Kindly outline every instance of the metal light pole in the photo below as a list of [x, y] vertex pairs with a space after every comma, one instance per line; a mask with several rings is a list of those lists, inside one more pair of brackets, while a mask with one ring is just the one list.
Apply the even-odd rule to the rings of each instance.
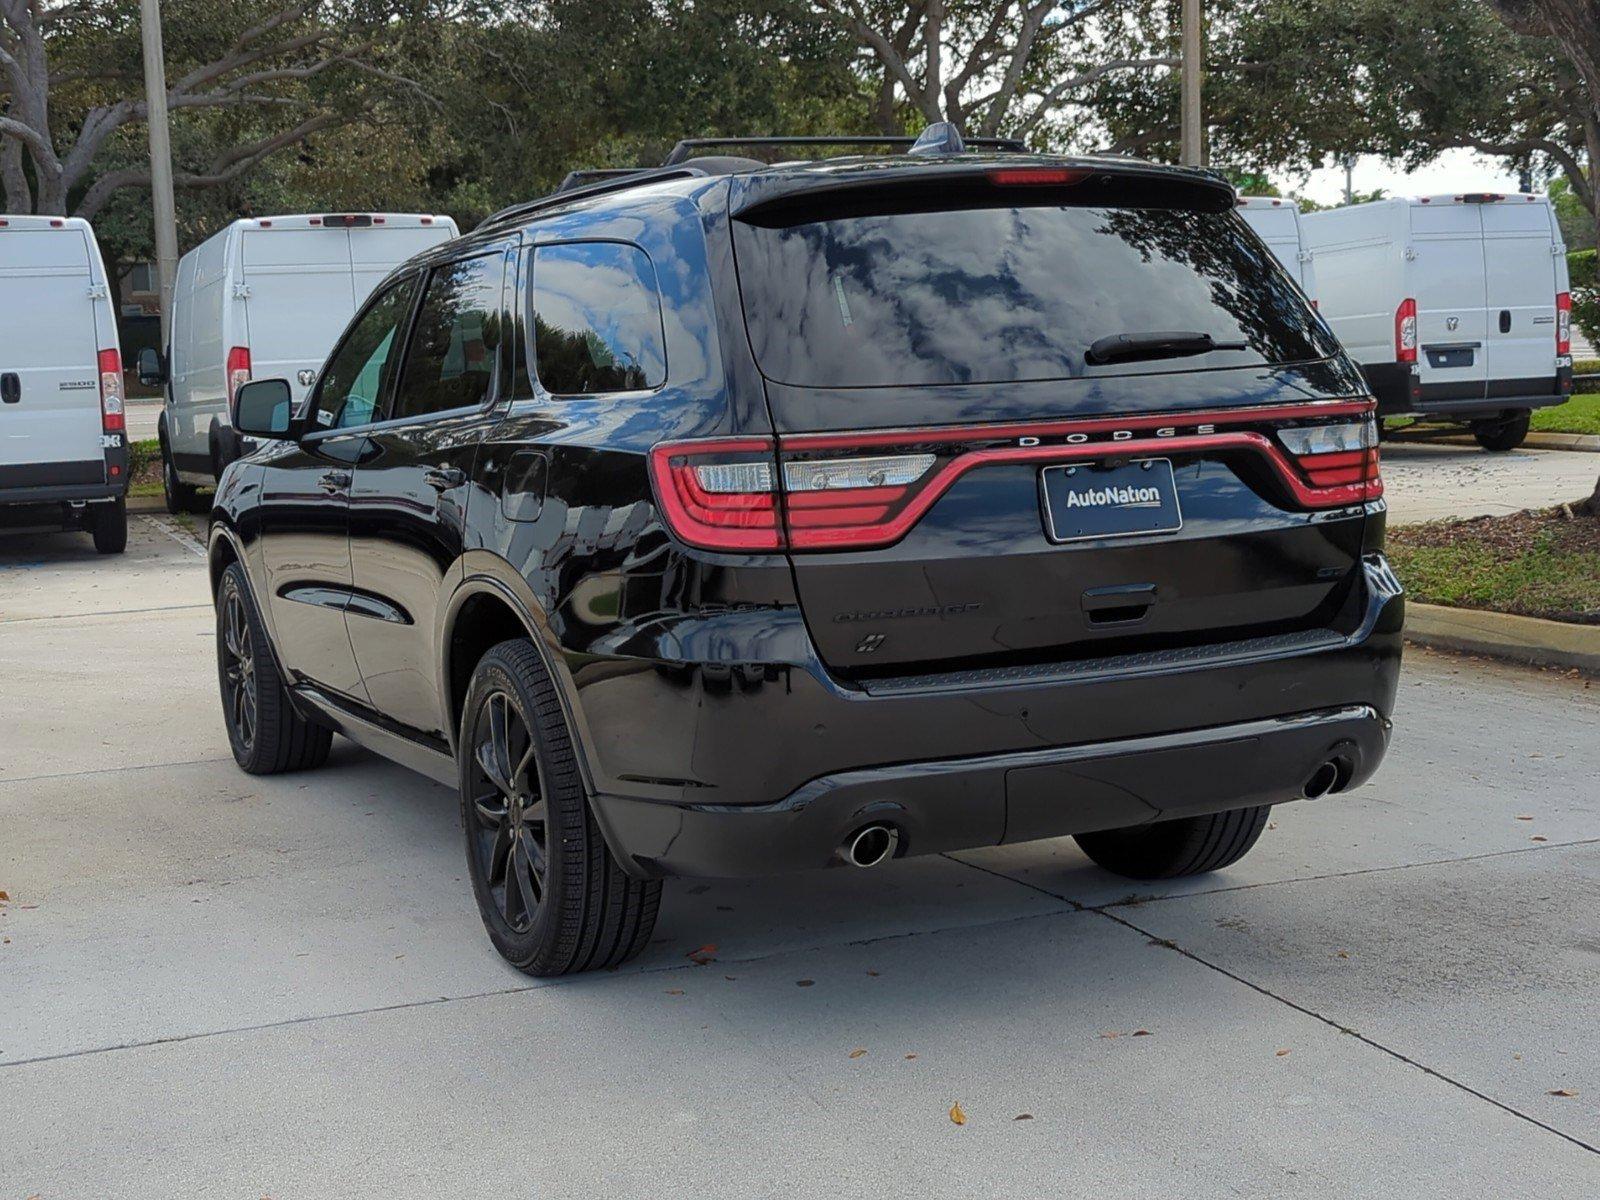
[[160, 312], [163, 348], [170, 344], [171, 306], [178, 257], [166, 83], [158, 0], [141, 0], [142, 38], [148, 117], [153, 213], [161, 307]]
[[1181, 162], [1185, 165], [1204, 166], [1204, 133], [1202, 121], [1201, 97], [1203, 66], [1203, 37], [1201, 0], [1182, 0], [1182, 30]]

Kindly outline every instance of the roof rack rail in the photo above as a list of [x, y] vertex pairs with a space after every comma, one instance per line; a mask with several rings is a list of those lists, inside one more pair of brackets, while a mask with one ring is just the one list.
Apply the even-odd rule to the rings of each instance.
[[[679, 141], [664, 161], [663, 166], [673, 166], [684, 162], [704, 147], [869, 146], [913, 147], [920, 139], [907, 136], [807, 135], [803, 136], [778, 136], [709, 138], [692, 138]], [[1026, 152], [1026, 146], [1018, 139], [994, 137], [973, 137], [964, 139], [965, 146], [1016, 152]]]
[[654, 181], [702, 176], [706, 173], [694, 167], [678, 166], [669, 168], [605, 169], [603, 177], [590, 181], [571, 182], [574, 175], [595, 174], [595, 172], [572, 172], [555, 191], [543, 197], [509, 206], [486, 217], [474, 230], [481, 230], [531, 214], [543, 209], [584, 197], [612, 192]]
[[626, 167], [624, 168], [597, 168], [577, 169], [569, 172], [551, 194], [558, 194], [571, 191], [594, 183], [638, 174], [652, 168], [640, 167]]

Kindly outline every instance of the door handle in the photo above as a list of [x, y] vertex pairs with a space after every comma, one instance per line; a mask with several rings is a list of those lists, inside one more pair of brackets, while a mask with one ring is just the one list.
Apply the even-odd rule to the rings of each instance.
[[324, 472], [319, 476], [318, 485], [321, 489], [330, 494], [337, 494], [348, 489], [352, 480], [351, 472], [339, 470], [330, 470]]
[[434, 467], [425, 471], [423, 477], [427, 485], [440, 492], [452, 489], [460, 486], [466, 482], [466, 475], [463, 470], [453, 467]]
[[20, 377], [16, 372], [7, 372], [0, 375], [0, 401], [10, 404], [19, 403], [21, 394]]
[[1502, 333], [1510, 333], [1512, 325], [1512, 315], [1510, 310], [1501, 310], [1499, 314], [1499, 331]]

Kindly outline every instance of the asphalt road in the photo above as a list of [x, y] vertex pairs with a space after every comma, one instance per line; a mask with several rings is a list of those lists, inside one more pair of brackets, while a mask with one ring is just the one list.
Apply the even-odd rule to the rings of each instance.
[[[1376, 781], [1352, 796], [1282, 807], [1256, 852], [1228, 872], [1198, 881], [1135, 886], [1094, 869], [1069, 840], [753, 882], [669, 884], [656, 938], [641, 960], [611, 974], [535, 983], [503, 966], [483, 937], [464, 878], [452, 795], [341, 742], [325, 770], [262, 780], [234, 769], [219, 720], [203, 564], [176, 527], [141, 517], [123, 561], [98, 560], [81, 536], [15, 537], [0, 546], [0, 1006], [0, 1198], [576, 1196], [1596, 1197], [1600, 1183], [1600, 695], [1573, 678], [1410, 652], [1392, 754]], [[710, 944], [716, 962], [698, 967], [686, 956]]]

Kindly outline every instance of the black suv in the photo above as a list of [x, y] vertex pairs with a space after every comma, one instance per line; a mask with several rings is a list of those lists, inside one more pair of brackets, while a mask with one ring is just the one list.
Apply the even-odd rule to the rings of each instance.
[[459, 789], [471, 883], [494, 945], [525, 972], [553, 974], [618, 964], [646, 944], [666, 876], [731, 876], [883, 860], [1071, 834], [1102, 867], [1140, 879], [1210, 871], [1235, 862], [1260, 836], [1270, 804], [1359, 786], [1385, 754], [1401, 653], [1402, 593], [1386, 563], [1372, 400], [1339, 344], [1235, 211], [1234, 192], [1214, 175], [1127, 160], [963, 149], [943, 130], [908, 153], [778, 164], [676, 152], [665, 168], [580, 179], [407, 263], [378, 288], [345, 333], [300, 412], [282, 380], [240, 387], [233, 422], [266, 444], [222, 476], [209, 535], [223, 701], [236, 760], [258, 774], [318, 765], [336, 732]]

